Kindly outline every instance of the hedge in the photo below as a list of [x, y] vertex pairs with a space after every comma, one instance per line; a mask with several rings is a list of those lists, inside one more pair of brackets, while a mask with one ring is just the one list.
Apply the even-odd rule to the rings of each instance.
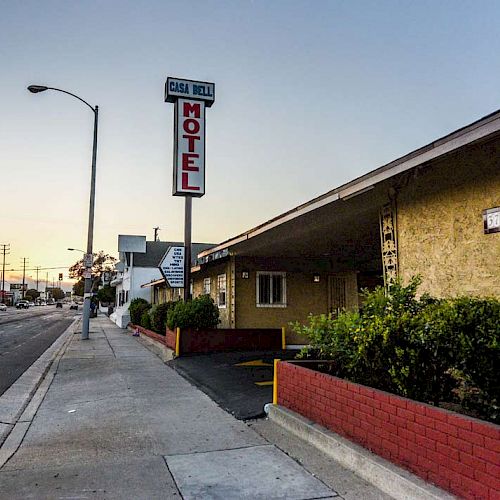
[[332, 374], [363, 384], [436, 405], [457, 405], [473, 415], [500, 424], [500, 386], [498, 374], [500, 363], [500, 301], [496, 299], [463, 297], [452, 299], [436, 299], [426, 295], [416, 299], [420, 278], [413, 278], [408, 286], [396, 282], [387, 293], [382, 286], [371, 292], [363, 292], [364, 304], [360, 312], [344, 312], [335, 317], [331, 315], [310, 316], [308, 325], [293, 324], [294, 330], [310, 339], [310, 346], [304, 349], [298, 357], [335, 360], [330, 369]]

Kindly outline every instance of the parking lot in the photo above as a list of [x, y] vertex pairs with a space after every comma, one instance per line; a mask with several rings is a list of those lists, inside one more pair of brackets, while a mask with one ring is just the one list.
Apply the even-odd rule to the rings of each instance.
[[287, 350], [283, 351], [263, 351], [218, 353], [186, 356], [178, 358], [167, 363], [173, 368], [217, 402], [222, 408], [241, 420], [248, 420], [264, 416], [264, 405], [272, 401], [273, 359], [293, 359], [298, 351]]

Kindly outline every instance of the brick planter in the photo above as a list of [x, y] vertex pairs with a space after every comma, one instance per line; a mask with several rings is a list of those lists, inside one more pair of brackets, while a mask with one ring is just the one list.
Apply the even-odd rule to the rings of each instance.
[[[282, 329], [225, 329], [219, 328], [194, 330], [196, 329], [184, 328], [180, 330], [179, 347], [179, 355], [190, 353], [203, 353], [233, 351], [272, 350], [278, 350], [282, 348]], [[175, 351], [176, 333], [167, 328], [166, 337], [172, 339]]]
[[294, 362], [279, 362], [277, 370], [278, 384], [278, 404], [296, 412], [359, 444], [390, 461], [407, 469], [426, 480], [463, 498], [500, 499], [500, 426], [479, 420], [357, 384], [309, 369], [306, 362], [301, 362], [302, 366]]
[[[282, 331], [279, 329], [211, 329], [197, 330], [185, 328], [180, 330], [179, 345], [179, 355], [191, 353], [202, 353], [245, 350], [278, 350], [282, 348]], [[130, 328], [137, 330], [142, 334], [166, 346], [175, 352], [176, 348], [177, 334], [167, 327], [165, 337], [138, 325], [130, 324]]]
[[164, 336], [143, 327], [131, 323], [129, 326], [131, 329], [139, 331], [142, 334], [150, 338], [159, 343], [164, 345], [172, 350], [175, 350], [175, 333], [167, 330], [167, 335]]

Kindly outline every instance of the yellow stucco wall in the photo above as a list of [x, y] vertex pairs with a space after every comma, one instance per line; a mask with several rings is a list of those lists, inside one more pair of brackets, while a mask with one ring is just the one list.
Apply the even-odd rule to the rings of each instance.
[[500, 206], [500, 158], [498, 140], [486, 144], [473, 146], [466, 151], [449, 157], [432, 166], [423, 169], [409, 181], [406, 187], [400, 189], [397, 200], [398, 247], [399, 257], [399, 275], [407, 282], [412, 275], [421, 274], [423, 281], [420, 291], [441, 297], [464, 295], [500, 297], [500, 233], [484, 234], [482, 213], [484, 209]]
[[[286, 340], [288, 344], [302, 344], [308, 341], [295, 334], [289, 326], [290, 322], [306, 323], [309, 314], [328, 313], [329, 305], [328, 276], [333, 273], [325, 270], [325, 263], [305, 262], [298, 259], [255, 259], [240, 257], [231, 257], [231, 260], [219, 264], [213, 263], [194, 274], [194, 296], [202, 295], [204, 278], [211, 277], [211, 296], [217, 303], [217, 274], [226, 273], [227, 287], [227, 307], [219, 309], [221, 322], [219, 327], [228, 328], [277, 328], [286, 327]], [[257, 307], [256, 301], [257, 271], [286, 272], [286, 307]], [[346, 278], [346, 299], [347, 307], [357, 308], [358, 302], [357, 279], [356, 272], [341, 272], [336, 275]], [[314, 283], [312, 276], [316, 273], [320, 274], [320, 283]], [[244, 270], [250, 274], [248, 278], [241, 277]], [[230, 296], [234, 290], [234, 297]]]
[[230, 320], [231, 316], [232, 306], [230, 298], [231, 294], [231, 264], [229, 260], [216, 264], [212, 264], [207, 268], [197, 272], [192, 275], [193, 281], [193, 296], [196, 297], [203, 294], [203, 285], [205, 277], [211, 279], [210, 295], [217, 305], [217, 275], [226, 274], [226, 307], [219, 307], [220, 322], [219, 326], [222, 328], [231, 328], [231, 322]]
[[[298, 321], [305, 324], [309, 314], [319, 314], [328, 312], [328, 274], [320, 264], [291, 259], [286, 260], [268, 259], [259, 260], [239, 258], [236, 261], [236, 291], [235, 304], [236, 326], [243, 328], [278, 328], [282, 326], [286, 326], [286, 340], [288, 344], [300, 344], [307, 343], [306, 339], [302, 338], [292, 331], [288, 323]], [[258, 271], [277, 271], [286, 272], [286, 307], [256, 307], [256, 277]], [[357, 306], [357, 289], [355, 285], [356, 279], [356, 273], [342, 273], [343, 276], [349, 277], [347, 285], [347, 303], [351, 306]], [[313, 283], [313, 273], [320, 274], [320, 283]], [[249, 279], [242, 278], [242, 270], [249, 271]]]

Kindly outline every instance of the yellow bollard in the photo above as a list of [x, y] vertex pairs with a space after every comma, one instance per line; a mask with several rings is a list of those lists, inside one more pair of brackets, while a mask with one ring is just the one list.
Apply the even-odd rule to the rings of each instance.
[[280, 359], [274, 359], [274, 364], [273, 385], [273, 405], [277, 405], [278, 403], [278, 383], [277, 366]]
[[177, 327], [176, 330], [176, 336], [175, 353], [176, 357], [179, 357], [180, 353], [180, 327]]
[[281, 330], [282, 330], [282, 350], [286, 350], [286, 328], [283, 326]]

